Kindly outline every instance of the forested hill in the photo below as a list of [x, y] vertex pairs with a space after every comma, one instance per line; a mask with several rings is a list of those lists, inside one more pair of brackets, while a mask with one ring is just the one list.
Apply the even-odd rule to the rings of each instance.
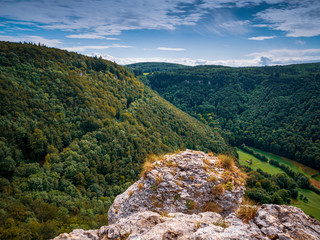
[[147, 83], [162, 96], [181, 109], [187, 112], [213, 127], [222, 128], [233, 144], [238, 145], [242, 143], [291, 158], [315, 168], [320, 169], [320, 63], [287, 66], [234, 68], [214, 66], [200, 66], [181, 69], [174, 69], [170, 71], [150, 73], [143, 81]]
[[134, 69], [140, 73], [140, 74], [145, 73], [155, 72], [160, 71], [160, 72], [173, 70], [174, 69], [180, 69], [189, 67], [184, 65], [178, 64], [169, 63], [159, 62], [145, 62], [141, 63], [138, 63], [126, 65], [126, 67]]
[[139, 177], [140, 167], [148, 154], [160, 154], [187, 147], [194, 149], [217, 152], [232, 152], [220, 134], [176, 108], [140, 82], [126, 69], [111, 62], [96, 58], [92, 58], [69, 52], [30, 44], [0, 42], [0, 186], [0, 239], [48, 239], [62, 232], [67, 232], [77, 228], [96, 228], [106, 224], [106, 213], [114, 198]]

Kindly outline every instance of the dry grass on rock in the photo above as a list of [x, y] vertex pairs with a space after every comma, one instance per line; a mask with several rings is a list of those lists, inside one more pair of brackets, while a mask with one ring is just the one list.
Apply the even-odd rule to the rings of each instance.
[[217, 196], [220, 196], [224, 194], [225, 193], [225, 189], [223, 185], [221, 184], [219, 184], [217, 185], [212, 188], [212, 193]]
[[242, 222], [248, 223], [251, 219], [255, 218], [256, 215], [259, 207], [251, 200], [245, 199], [243, 199], [243, 201], [236, 213], [238, 217], [242, 219], [244, 221]]

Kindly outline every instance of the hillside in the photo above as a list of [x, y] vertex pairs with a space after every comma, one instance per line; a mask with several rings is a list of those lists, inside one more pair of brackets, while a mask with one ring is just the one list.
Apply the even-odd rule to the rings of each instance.
[[320, 63], [312, 64], [305, 64], [285, 66], [240, 68], [233, 68], [218, 66], [202, 66], [174, 69], [170, 71], [150, 73], [143, 82], [147, 83], [163, 97], [179, 108], [196, 117], [213, 128], [222, 129], [224, 134], [228, 137], [231, 143], [240, 147], [241, 143], [290, 158], [314, 168], [320, 169]]
[[142, 163], [150, 155], [171, 152], [185, 147], [206, 151], [235, 153], [218, 133], [176, 108], [140, 82], [126, 69], [113, 63], [96, 58], [92, 58], [69, 52], [35, 45], [0, 42], [0, 174], [0, 239], [47, 239], [76, 228], [96, 228], [107, 223], [107, 211], [115, 196], [124, 191], [139, 175]]
[[178, 64], [169, 63], [159, 62], [144, 62], [142, 63], [138, 63], [126, 65], [126, 67], [138, 70], [141, 73], [160, 72], [173, 70], [186, 68], [189, 67], [184, 65]]

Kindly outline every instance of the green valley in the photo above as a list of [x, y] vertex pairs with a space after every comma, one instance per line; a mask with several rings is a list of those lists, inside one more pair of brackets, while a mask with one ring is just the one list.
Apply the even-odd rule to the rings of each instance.
[[[260, 203], [275, 203], [279, 204], [288, 203], [301, 207], [305, 212], [319, 219], [320, 213], [319, 205], [320, 199], [319, 191], [314, 186], [319, 188], [320, 152], [319, 105], [320, 101], [320, 63], [284, 66], [249, 68], [234, 68], [219, 66], [202, 66], [181, 68], [174, 65], [164, 70], [150, 71], [143, 63], [140, 69], [138, 63], [134, 66], [141, 71], [148, 72], [147, 76], [140, 76], [141, 81], [150, 86], [162, 96], [181, 109], [189, 113], [225, 136], [232, 145], [239, 146], [244, 143], [260, 157], [256, 157], [242, 149], [238, 149], [239, 162], [248, 173], [247, 196]], [[282, 183], [287, 182], [288, 190]], [[270, 158], [276, 165], [269, 163]], [[149, 64], [155, 69], [155, 64]]]
[[138, 179], [142, 164], [148, 156], [162, 154], [186, 148], [225, 153], [235, 154], [234, 150], [225, 141], [221, 134], [178, 109], [140, 82], [125, 68], [108, 61], [52, 48], [27, 44], [0, 42], [0, 161], [0, 239], [47, 239], [76, 228], [91, 229], [107, 224], [107, 212], [115, 196], [121, 193], [134, 181]]
[[[319, 216], [316, 204], [320, 197], [309, 188], [308, 178], [319, 179], [319, 86], [320, 64], [310, 64], [264, 68], [232, 68], [217, 66], [188, 67], [176, 64], [146, 63], [123, 67], [101, 58], [84, 56], [79, 54], [38, 45], [0, 42], [0, 191], [0, 239], [47, 239], [76, 228], [91, 229], [107, 224], [107, 212], [115, 197], [140, 177], [141, 168], [146, 159], [187, 148], [236, 156], [248, 175], [246, 196], [261, 203], [294, 204], [315, 217]], [[286, 166], [271, 164], [231, 145], [241, 147], [244, 142], [255, 151]], [[274, 154], [283, 155], [296, 161], [280, 157]], [[289, 175], [292, 169], [294, 176]]]
[[283, 66], [252, 68], [233, 68], [218, 66], [204, 66], [190, 67], [162, 72], [155, 72], [148, 75], [146, 82], [163, 97], [181, 109], [196, 117], [213, 128], [222, 129], [224, 135], [226, 135], [232, 144], [237, 145], [244, 143], [249, 146], [255, 147], [275, 154], [279, 154], [316, 169], [320, 169], [320, 143], [319, 130], [320, 74], [320, 63], [306, 64]]
[[[297, 199], [292, 201], [291, 205], [301, 208], [304, 212], [314, 217], [320, 221], [320, 210], [319, 205], [320, 199], [320, 195], [311, 190], [298, 188], [299, 196]], [[287, 174], [283, 170], [259, 159], [252, 155], [238, 148], [237, 152], [239, 156], [239, 161], [240, 165], [244, 166], [249, 167], [254, 170], [260, 169], [265, 172], [272, 175], [280, 173]], [[254, 151], [259, 153], [269, 158], [280, 162], [284, 164], [290, 165], [294, 161], [287, 159], [285, 159], [279, 156], [262, 151], [263, 150], [254, 149]], [[303, 165], [299, 168], [295, 165], [293, 165], [292, 169], [298, 172], [301, 172], [305, 174], [311, 173], [318, 172], [317, 170], [309, 168]], [[252, 164], [248, 164], [247, 160], [252, 160]], [[301, 196], [302, 196], [308, 200], [301, 199]], [[307, 169], [307, 171], [303, 171], [302, 169]]]

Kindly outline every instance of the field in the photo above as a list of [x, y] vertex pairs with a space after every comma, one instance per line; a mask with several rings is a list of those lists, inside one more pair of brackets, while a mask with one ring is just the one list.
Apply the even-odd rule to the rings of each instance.
[[[237, 149], [237, 150], [239, 157], [239, 161], [240, 165], [247, 166], [255, 170], [259, 168], [265, 172], [270, 173], [268, 174], [286, 173], [281, 169], [276, 167], [266, 162], [264, 162], [258, 159], [252, 155], [240, 149]], [[245, 160], [252, 160], [252, 164], [250, 164]]]
[[305, 165], [292, 160], [287, 158], [276, 155], [271, 153], [265, 152], [261, 150], [253, 148], [252, 149], [256, 152], [261, 154], [271, 159], [273, 159], [290, 167], [293, 171], [298, 172], [300, 172], [309, 177], [310, 177], [315, 174], [319, 173], [319, 171], [315, 169], [309, 167]]
[[[305, 165], [294, 161], [290, 159], [286, 158], [270, 153], [258, 149], [252, 148], [250, 149], [252, 149], [256, 152], [262, 155], [264, 155], [270, 159], [276, 160], [277, 161], [290, 167], [293, 171], [302, 173], [303, 174], [310, 178], [311, 182], [312, 185], [320, 189], [320, 175], [318, 170], [311, 168]], [[318, 174], [316, 178], [311, 178], [312, 174], [313, 176], [314, 174]]]
[[314, 192], [310, 190], [303, 189], [299, 189], [299, 194], [302, 194], [308, 198], [308, 202], [300, 201], [295, 202], [291, 205], [298, 207], [304, 211], [307, 214], [314, 217], [315, 218], [320, 221], [320, 195], [319, 195]]
[[[320, 221], [320, 196], [314, 192], [310, 190], [303, 189], [299, 189], [299, 195], [303, 194], [302, 195], [308, 198], [308, 202], [302, 201], [300, 199], [294, 202], [292, 205], [300, 208], [307, 214], [312, 216]], [[256, 158], [252, 155], [241, 150], [242, 149], [237, 149], [239, 156], [239, 161], [240, 165], [248, 166], [255, 170], [259, 168], [266, 172], [270, 174], [285, 173], [281, 169], [260, 160]], [[313, 174], [315, 174], [320, 171], [318, 171], [305, 166], [301, 164], [296, 165], [296, 163], [292, 163], [293, 160], [286, 159], [276, 155], [269, 153], [256, 149], [253, 150], [257, 152], [268, 157], [268, 158], [276, 160], [291, 167], [296, 171], [302, 172], [304, 174], [309, 177]], [[251, 165], [245, 160], [253, 160]], [[320, 175], [318, 175], [315, 179], [319, 180]]]

